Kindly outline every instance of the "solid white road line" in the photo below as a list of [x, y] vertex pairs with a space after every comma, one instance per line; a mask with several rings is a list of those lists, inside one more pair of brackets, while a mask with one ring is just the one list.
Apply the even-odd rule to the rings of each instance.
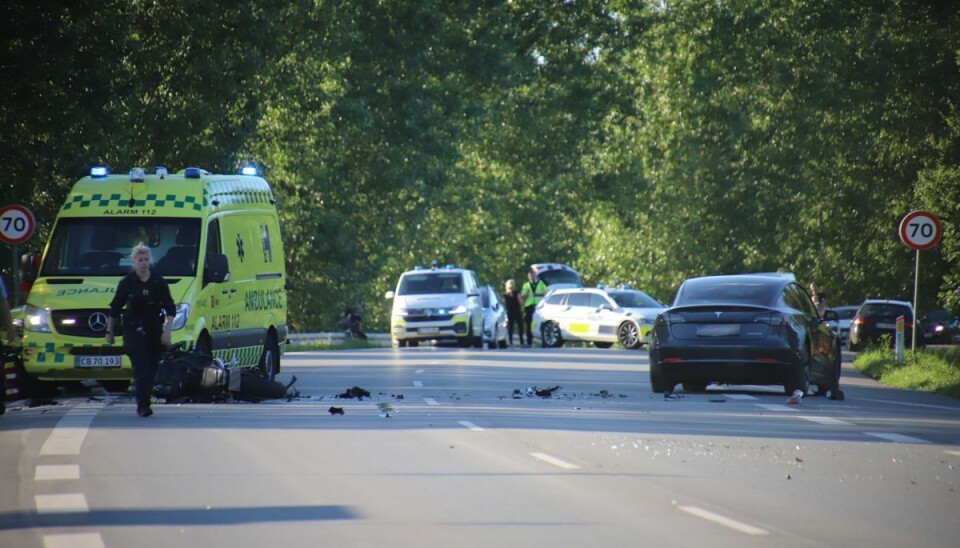
[[89, 509], [85, 496], [81, 493], [75, 493], [71, 494], [35, 495], [35, 505], [38, 513], [87, 512]]
[[415, 369], [415, 374], [422, 374], [424, 371], [424, 369], [417, 369], [416, 371]]
[[106, 548], [100, 533], [80, 533], [76, 534], [44, 535], [43, 539], [45, 548]]
[[805, 420], [824, 425], [847, 426], [854, 426], [853, 423], [827, 417], [809, 416], [798, 416], [797, 418]]
[[931, 443], [920, 438], [894, 433], [871, 432], [862, 432], [866, 435], [898, 443], [924, 444]]
[[529, 455], [537, 459], [567, 470], [579, 469], [579, 466], [572, 464], [546, 454], [537, 452], [529, 453]]
[[34, 479], [38, 481], [51, 480], [75, 480], [80, 478], [79, 465], [73, 465], [37, 465], [35, 469], [35, 475]]
[[416, 387], [423, 387], [423, 385], [422, 381], [416, 380], [418, 381], [413, 381], [413, 386]]
[[786, 405], [772, 404], [754, 404], [758, 407], [771, 411], [784, 412], [784, 411], [791, 412], [798, 412], [798, 409]]
[[722, 526], [753, 536], [768, 535], [769, 531], [741, 522], [732, 519], [698, 507], [690, 506], [680, 506], [679, 509], [690, 514]]
[[947, 450], [946, 453], [955, 456], [960, 456], [960, 451]]
[[458, 423], [467, 428], [473, 431], [484, 431], [485, 429], [474, 424], [468, 421], [458, 421]]
[[40, 455], [78, 455], [83, 442], [93, 419], [103, 406], [104, 405], [77, 407], [67, 412], [58, 423], [40, 450]]
[[428, 405], [435, 406], [439, 405], [438, 403], [435, 399], [431, 398], [423, 398], [424, 400]]

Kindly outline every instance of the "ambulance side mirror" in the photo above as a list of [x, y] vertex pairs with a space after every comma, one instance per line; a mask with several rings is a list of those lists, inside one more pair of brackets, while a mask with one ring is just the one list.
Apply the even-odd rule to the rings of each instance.
[[38, 275], [39, 257], [34, 253], [26, 253], [21, 256], [20, 263], [20, 279], [22, 282], [31, 283], [35, 281]]
[[227, 280], [229, 276], [228, 264], [226, 255], [222, 254], [215, 254], [208, 257], [204, 268], [203, 279], [204, 285], [211, 283], [221, 283]]

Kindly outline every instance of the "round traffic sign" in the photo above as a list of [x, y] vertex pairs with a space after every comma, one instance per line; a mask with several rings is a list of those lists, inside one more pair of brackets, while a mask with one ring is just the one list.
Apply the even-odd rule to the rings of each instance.
[[19, 244], [25, 242], [32, 236], [35, 229], [35, 219], [31, 211], [25, 207], [20, 205], [8, 205], [0, 208], [0, 241], [10, 244]]
[[941, 238], [942, 232], [942, 227], [938, 217], [926, 211], [915, 211], [908, 214], [901, 222], [899, 229], [900, 238], [908, 247], [919, 250], [924, 250], [935, 246]]

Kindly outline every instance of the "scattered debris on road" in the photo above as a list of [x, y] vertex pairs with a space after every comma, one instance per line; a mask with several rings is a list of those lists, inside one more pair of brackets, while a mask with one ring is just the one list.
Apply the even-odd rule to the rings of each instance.
[[343, 408], [341, 407], [337, 407], [331, 406], [328, 410], [328, 412], [332, 415], [344, 415], [345, 413]]
[[337, 398], [349, 399], [356, 398], [360, 401], [365, 397], [369, 398], [371, 396], [370, 392], [364, 389], [357, 386], [348, 389], [344, 392], [338, 395], [337, 394]]

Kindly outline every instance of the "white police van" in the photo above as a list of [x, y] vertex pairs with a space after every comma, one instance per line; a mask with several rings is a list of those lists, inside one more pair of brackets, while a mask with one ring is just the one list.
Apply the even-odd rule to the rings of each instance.
[[387, 291], [385, 298], [393, 301], [391, 317], [391, 341], [395, 347], [417, 346], [420, 341], [455, 341], [462, 347], [471, 346], [482, 347], [483, 310], [480, 295], [480, 286], [474, 271], [448, 265], [441, 268], [434, 263], [429, 270], [418, 266], [401, 274], [395, 291]]

